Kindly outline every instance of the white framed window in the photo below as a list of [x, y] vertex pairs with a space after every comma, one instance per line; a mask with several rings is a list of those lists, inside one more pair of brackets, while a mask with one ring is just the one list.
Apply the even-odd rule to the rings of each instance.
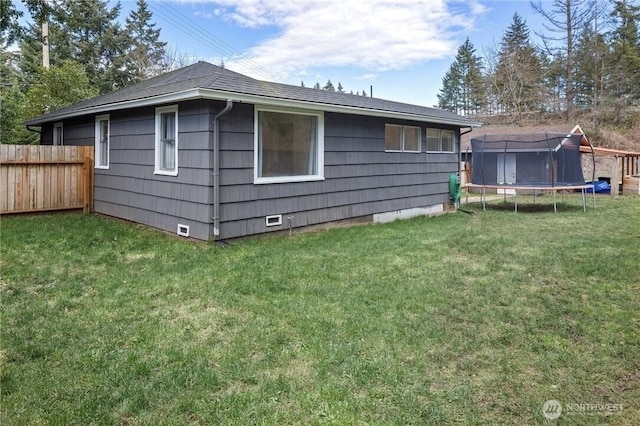
[[53, 145], [64, 145], [63, 124], [62, 122], [58, 122], [53, 124]]
[[421, 152], [421, 128], [412, 126], [406, 126], [387, 124], [385, 126], [385, 151], [392, 152]]
[[110, 137], [110, 115], [102, 115], [100, 116], [96, 116], [95, 121], [95, 168], [104, 169], [109, 169]]
[[432, 129], [428, 128], [426, 131], [426, 136], [427, 152], [445, 152], [450, 153], [455, 152], [455, 134], [453, 130], [436, 129]]
[[174, 176], [178, 176], [178, 105], [163, 107], [156, 108], [155, 121], [155, 169], [154, 173], [158, 174]]
[[254, 118], [254, 184], [324, 180], [324, 116], [322, 112], [313, 112], [289, 109], [271, 108], [256, 106]]

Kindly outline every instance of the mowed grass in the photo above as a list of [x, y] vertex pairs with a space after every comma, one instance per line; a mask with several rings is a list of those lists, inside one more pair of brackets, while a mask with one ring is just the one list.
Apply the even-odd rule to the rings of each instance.
[[640, 197], [598, 198], [598, 207], [583, 213], [577, 197], [554, 212], [519, 213], [470, 205], [477, 215], [455, 214], [411, 220], [233, 242], [229, 248], [187, 241], [143, 227], [91, 215], [61, 214], [6, 218], [1, 220], [1, 316], [0, 380], [2, 424], [121, 424], [537, 424], [545, 422], [541, 405], [552, 398], [564, 404], [623, 404], [622, 412], [574, 413], [560, 417], [561, 424], [640, 424]]

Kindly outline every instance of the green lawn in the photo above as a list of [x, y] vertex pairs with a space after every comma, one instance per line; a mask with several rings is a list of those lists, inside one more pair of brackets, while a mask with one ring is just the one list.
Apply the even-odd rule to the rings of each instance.
[[[1, 347], [0, 351], [1, 419], [2, 425], [86, 424], [537, 424], [545, 422], [541, 405], [552, 398], [564, 404], [560, 424], [640, 424], [640, 197], [598, 198], [598, 207], [584, 213], [576, 197], [556, 214], [546, 211], [516, 213], [496, 207], [483, 212], [477, 204], [464, 207], [478, 211], [474, 216], [463, 213], [285, 236], [243, 240], [226, 247], [191, 242], [138, 226], [92, 215], [64, 214], [2, 218], [1, 225]], [[605, 407], [585, 409], [584, 404], [599, 404]]]

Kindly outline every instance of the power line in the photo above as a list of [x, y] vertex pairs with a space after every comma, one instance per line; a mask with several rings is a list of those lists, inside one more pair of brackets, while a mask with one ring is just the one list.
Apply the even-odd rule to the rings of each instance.
[[198, 41], [224, 56], [235, 58], [236, 61], [259, 75], [267, 77], [266, 80], [281, 82], [286, 82], [286, 79], [281, 75], [268, 69], [251, 59], [245, 54], [241, 52], [204, 28], [191, 20], [179, 11], [162, 2], [150, 2], [150, 7], [168, 23], [176, 28], [181, 32]]

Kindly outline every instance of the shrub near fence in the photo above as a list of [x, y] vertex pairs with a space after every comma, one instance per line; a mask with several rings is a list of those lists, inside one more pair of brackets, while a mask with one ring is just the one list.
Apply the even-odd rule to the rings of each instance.
[[13, 145], [0, 145], [0, 214], [6, 214], [73, 209], [81, 209], [85, 212], [92, 212], [93, 198], [93, 169], [94, 147], [90, 146]]

